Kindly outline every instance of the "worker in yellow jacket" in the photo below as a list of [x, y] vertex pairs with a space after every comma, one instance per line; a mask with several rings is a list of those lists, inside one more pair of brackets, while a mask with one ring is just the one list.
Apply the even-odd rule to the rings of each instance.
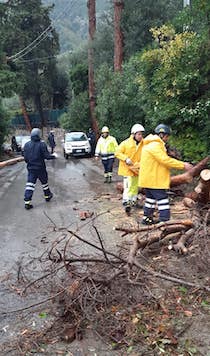
[[100, 155], [104, 169], [104, 179], [105, 177], [104, 183], [111, 183], [112, 181], [112, 174], [115, 155], [115, 152], [118, 146], [118, 144], [115, 138], [115, 137], [109, 135], [109, 128], [106, 126], [104, 126], [101, 131], [101, 135], [97, 143], [95, 151], [95, 156], [97, 159]]
[[144, 145], [142, 151], [140, 165], [141, 163], [141, 168], [139, 176], [139, 187], [145, 188], [146, 198], [144, 208], [144, 214], [142, 222], [144, 224], [149, 225], [154, 223], [153, 217], [156, 201], [159, 211], [159, 221], [166, 221], [170, 219], [170, 209], [167, 191], [170, 185], [170, 169], [173, 168], [182, 170], [183, 169], [188, 170], [192, 168], [192, 164], [169, 157], [166, 151], [165, 144], [168, 141], [171, 131], [169, 127], [163, 124], [159, 124], [155, 129], [155, 135], [149, 134], [144, 140]]
[[118, 175], [123, 176], [123, 204], [126, 213], [130, 213], [131, 207], [133, 206], [137, 206], [138, 188], [138, 175], [139, 165], [143, 143], [143, 134], [145, 130], [141, 124], [135, 124], [131, 129], [131, 134], [129, 138], [120, 143], [114, 155], [119, 159], [119, 164]]

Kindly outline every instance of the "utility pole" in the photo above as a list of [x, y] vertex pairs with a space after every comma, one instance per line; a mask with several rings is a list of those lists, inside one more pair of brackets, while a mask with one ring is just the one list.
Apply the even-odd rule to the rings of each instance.
[[96, 101], [95, 87], [94, 74], [94, 54], [93, 43], [94, 37], [96, 30], [96, 1], [94, 0], [88, 0], [87, 3], [88, 10], [89, 26], [89, 35], [88, 56], [88, 71], [89, 93], [89, 105], [90, 109], [91, 121], [92, 128], [97, 136], [98, 136], [98, 125], [95, 113]]
[[122, 12], [124, 7], [124, 1], [122, 0], [114, 0], [114, 71], [121, 71], [122, 69], [123, 55], [123, 44], [124, 46], [123, 39], [123, 33], [121, 27]]

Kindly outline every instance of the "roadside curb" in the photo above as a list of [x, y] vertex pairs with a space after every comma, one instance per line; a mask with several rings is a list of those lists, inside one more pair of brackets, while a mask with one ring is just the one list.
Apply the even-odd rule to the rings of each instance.
[[11, 165], [15, 164], [24, 160], [24, 157], [16, 157], [18, 158], [11, 159], [6, 161], [0, 162], [0, 169], [5, 167]]

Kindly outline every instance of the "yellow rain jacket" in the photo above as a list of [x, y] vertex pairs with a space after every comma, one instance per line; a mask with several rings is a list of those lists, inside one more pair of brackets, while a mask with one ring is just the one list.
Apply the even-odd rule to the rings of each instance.
[[95, 151], [95, 155], [98, 156], [100, 155], [103, 159], [104, 155], [106, 157], [108, 154], [109, 158], [112, 158], [112, 154], [114, 159], [114, 154], [118, 145], [117, 141], [116, 141], [115, 137], [109, 135], [105, 138], [101, 136], [98, 141], [96, 147]]
[[173, 158], [169, 157], [166, 151], [165, 144], [158, 135], [154, 135], [150, 134], [144, 140], [144, 145], [142, 151], [140, 165], [141, 163], [141, 169], [139, 177], [139, 186], [143, 188], [162, 189], [168, 189], [170, 185], [170, 169], [173, 168], [180, 169], [184, 169], [184, 162], [178, 160]]
[[136, 174], [132, 171], [130, 166], [126, 164], [125, 160], [128, 158], [132, 159], [133, 165], [137, 167], [140, 161], [141, 153], [143, 144], [143, 140], [137, 145], [135, 140], [134, 139], [132, 134], [129, 138], [120, 143], [115, 153], [115, 155], [119, 160], [119, 164], [118, 175], [127, 176], [135, 176]]

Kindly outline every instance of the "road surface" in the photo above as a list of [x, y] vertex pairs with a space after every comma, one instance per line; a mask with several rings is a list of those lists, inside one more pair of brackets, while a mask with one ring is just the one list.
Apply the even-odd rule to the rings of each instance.
[[[44, 299], [42, 295], [27, 296], [24, 298], [18, 295], [14, 287], [18, 274], [21, 265], [32, 258], [38, 258], [46, 248], [53, 240], [53, 236], [47, 235], [47, 231], [52, 230], [53, 224], [64, 227], [71, 226], [71, 229], [76, 229], [80, 224], [85, 223], [80, 221], [78, 214], [79, 209], [84, 210], [90, 210], [96, 212], [97, 206], [101, 209], [106, 208], [101, 201], [96, 198], [103, 194], [111, 194], [115, 193], [115, 182], [119, 179], [116, 173], [116, 168], [115, 166], [114, 181], [112, 184], [103, 184], [103, 171], [101, 162], [97, 162], [92, 158], [72, 158], [66, 161], [61, 155], [55, 160], [46, 162], [49, 178], [49, 185], [54, 195], [53, 199], [48, 203], [45, 202], [40, 182], [37, 182], [33, 198], [33, 202], [34, 208], [30, 210], [25, 210], [23, 197], [27, 173], [25, 162], [20, 162], [15, 165], [9, 166], [0, 170], [0, 237], [1, 241], [0, 260], [0, 336], [1, 342], [19, 334], [18, 333], [22, 330], [21, 321], [16, 314], [4, 314], [4, 312], [15, 310], [27, 306], [40, 299]], [[30, 327], [30, 323], [40, 323], [36, 314], [29, 314], [29, 324], [24, 327]], [[108, 239], [115, 245], [116, 241]], [[43, 244], [43, 237], [46, 238], [45, 244]], [[33, 275], [33, 264], [30, 271]], [[110, 223], [110, 232], [113, 226]]]

